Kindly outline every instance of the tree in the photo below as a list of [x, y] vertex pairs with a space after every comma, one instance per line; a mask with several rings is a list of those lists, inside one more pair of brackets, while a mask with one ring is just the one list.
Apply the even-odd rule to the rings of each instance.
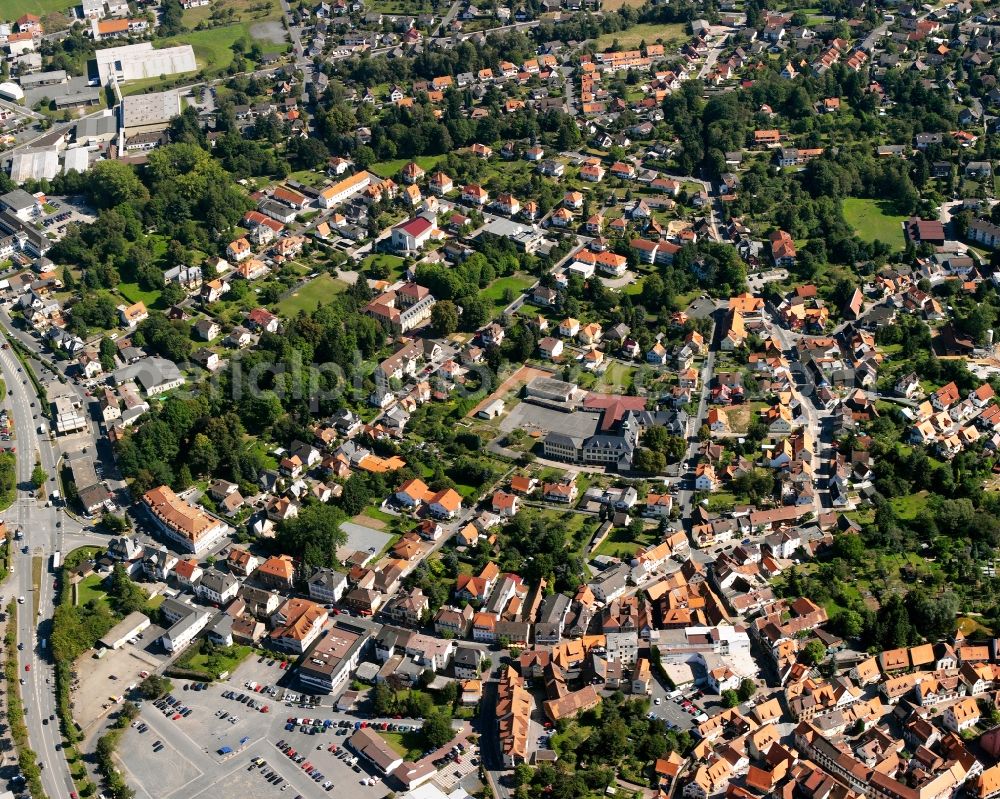
[[728, 689], [721, 693], [721, 701], [724, 707], [731, 708], [738, 706], [740, 703], [740, 699], [736, 690]]
[[453, 333], [458, 329], [459, 317], [457, 306], [451, 301], [447, 300], [443, 300], [438, 302], [432, 307], [431, 316], [432, 325], [436, 333], [443, 336]]
[[744, 678], [741, 682], [738, 691], [739, 698], [742, 703], [750, 699], [757, 692], [757, 686], [755, 680], [748, 678]]
[[305, 564], [311, 566], [332, 567], [336, 565], [336, 550], [346, 542], [346, 534], [340, 526], [344, 519], [344, 513], [338, 508], [323, 503], [304, 506], [296, 518], [280, 523], [276, 537], [276, 543], [280, 550], [301, 558]]
[[130, 529], [130, 524], [127, 517], [119, 516], [110, 512], [105, 512], [102, 516], [101, 521], [102, 525], [110, 532], [120, 534]]
[[118, 563], [114, 568], [110, 579], [108, 594], [114, 608], [122, 617], [144, 609], [149, 598], [146, 592], [129, 577], [122, 564]]
[[99, 348], [99, 355], [102, 369], [107, 372], [113, 371], [115, 367], [115, 358], [117, 350], [115, 343], [109, 337], [102, 337]]
[[851, 563], [860, 563], [867, 555], [867, 548], [859, 535], [846, 533], [835, 536], [834, 542], [834, 551], [835, 555]]
[[395, 693], [386, 682], [380, 682], [375, 685], [373, 693], [373, 704], [376, 716], [383, 717], [390, 717], [396, 714], [397, 710], [397, 703]]
[[436, 749], [442, 747], [452, 739], [454, 734], [449, 716], [439, 710], [434, 710], [426, 717], [421, 730], [430, 747]]
[[133, 167], [125, 162], [114, 160], [101, 160], [89, 172], [88, 193], [91, 199], [98, 208], [111, 208], [127, 202], [146, 202], [149, 198], [149, 192], [139, 179]]
[[821, 662], [825, 659], [827, 652], [825, 645], [818, 640], [815, 639], [808, 642], [802, 651], [801, 659], [804, 664], [811, 665], [815, 665]]
[[151, 700], [156, 699], [170, 691], [172, 686], [170, 680], [158, 675], [152, 674], [140, 683], [138, 687], [138, 691], [143, 698]]
[[35, 490], [40, 488], [48, 481], [48, 475], [42, 467], [40, 462], [36, 462], [31, 475], [31, 480]]

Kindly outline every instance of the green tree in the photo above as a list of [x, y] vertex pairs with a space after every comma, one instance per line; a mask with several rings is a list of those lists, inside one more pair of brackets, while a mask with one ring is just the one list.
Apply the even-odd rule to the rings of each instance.
[[107, 372], [113, 371], [115, 367], [115, 358], [117, 351], [115, 343], [109, 337], [102, 337], [99, 348], [99, 355], [102, 369]]
[[130, 529], [130, 523], [126, 517], [119, 516], [110, 512], [105, 512], [102, 516], [101, 521], [103, 526], [112, 533], [120, 534], [125, 532]]
[[139, 683], [138, 690], [142, 698], [152, 700], [164, 695], [171, 690], [171, 682], [167, 679], [159, 675], [152, 674]]
[[732, 689], [727, 689], [721, 693], [721, 701], [724, 707], [729, 708], [733, 708], [740, 704], [740, 699], [737, 691]]
[[89, 172], [88, 193], [91, 199], [98, 208], [109, 208], [130, 202], [146, 202], [149, 198], [149, 192], [137, 175], [134, 167], [124, 162], [115, 160], [101, 160]]
[[35, 489], [39, 489], [45, 484], [48, 479], [48, 475], [39, 462], [36, 462], [31, 475], [31, 480]]
[[451, 740], [454, 736], [454, 732], [451, 726], [451, 720], [449, 716], [439, 710], [435, 710], [426, 717], [421, 731], [431, 747], [436, 749], [443, 746]]
[[458, 328], [459, 320], [459, 316], [457, 306], [452, 302], [448, 300], [443, 300], [438, 302], [433, 306], [431, 314], [431, 320], [433, 328], [438, 335], [445, 336], [455, 332]]
[[748, 678], [744, 678], [741, 682], [738, 691], [739, 700], [742, 702], [749, 700], [757, 691], [757, 686], [755, 680]]
[[346, 516], [340, 509], [330, 505], [317, 504], [305, 506], [296, 518], [280, 523], [276, 537], [276, 543], [280, 550], [301, 558], [305, 564], [311, 566], [332, 567], [336, 565], [336, 550], [346, 542], [346, 534], [340, 527]]
[[818, 640], [815, 639], [808, 642], [802, 651], [801, 656], [802, 662], [808, 665], [815, 665], [821, 662], [825, 659], [827, 652], [825, 645]]

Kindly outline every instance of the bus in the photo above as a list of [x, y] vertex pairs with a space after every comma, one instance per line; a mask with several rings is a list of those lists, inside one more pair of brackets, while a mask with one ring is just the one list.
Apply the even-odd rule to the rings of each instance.
[[59, 569], [62, 561], [61, 552], [56, 550], [52, 555], [52, 571], [55, 572]]

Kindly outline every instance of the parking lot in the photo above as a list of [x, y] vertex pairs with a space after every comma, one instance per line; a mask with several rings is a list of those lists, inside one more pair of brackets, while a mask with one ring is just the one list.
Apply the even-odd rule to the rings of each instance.
[[92, 222], [96, 219], [94, 210], [85, 204], [83, 198], [75, 197], [48, 197], [48, 204], [53, 208], [52, 212], [45, 215], [42, 223], [49, 235], [57, 239], [64, 234], [68, 225], [74, 222], [84, 224]]
[[[353, 726], [357, 718], [331, 709], [331, 697], [323, 697], [325, 708], [308, 709], [281, 701], [287, 690], [278, 684], [287, 673], [280, 669], [280, 659], [261, 658], [255, 655], [244, 661], [227, 681], [207, 686], [206, 690], [192, 690], [188, 682], [175, 680], [171, 696], [192, 712], [175, 720], [176, 708], [165, 713], [149, 701], [142, 704], [140, 720], [149, 727], [143, 734], [130, 727], [117, 753], [125, 774], [141, 799], [160, 799], [164, 797], [237, 796], [243, 799], [274, 799], [282, 795], [312, 797], [339, 796], [349, 791], [360, 799], [386, 796], [388, 789], [381, 780], [370, 786], [361, 782], [379, 776], [361, 761], [357, 770], [328, 749], [332, 744], [342, 750], [350, 732], [336, 725], [341, 719]], [[316, 734], [302, 732], [299, 726], [286, 731], [288, 717], [331, 718], [335, 725]], [[222, 694], [230, 691], [250, 697], [259, 705], [268, 705], [267, 714]], [[307, 758], [297, 765], [276, 747], [281, 739]], [[257, 682], [276, 689], [277, 697], [245, 688], [246, 682]], [[325, 776], [317, 784], [301, 768], [308, 761]], [[456, 782], [467, 773], [453, 774], [454, 766], [441, 772], [442, 780]], [[263, 773], [273, 771], [284, 780], [277, 786], [267, 781]], [[268, 767], [249, 769], [252, 759], [264, 758]], [[329, 793], [321, 787], [327, 779], [334, 785]], [[162, 742], [162, 750], [152, 751], [156, 741]], [[218, 753], [226, 746], [232, 753]]]

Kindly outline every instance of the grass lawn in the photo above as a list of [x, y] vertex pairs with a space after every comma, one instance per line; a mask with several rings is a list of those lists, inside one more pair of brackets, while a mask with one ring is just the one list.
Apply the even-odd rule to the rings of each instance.
[[890, 202], [877, 200], [856, 198], [848, 198], [843, 201], [843, 212], [847, 222], [861, 239], [870, 242], [881, 240], [898, 250], [904, 247], [902, 224], [905, 220], [905, 216], [895, 214]]
[[248, 646], [235, 645], [230, 647], [214, 647], [206, 648], [207, 640], [190, 648], [177, 664], [179, 667], [211, 674], [216, 678], [224, 672], [232, 672], [253, 650]]
[[61, 13], [66, 11], [70, 5], [66, 0], [35, 0], [28, 5], [22, 0], [0, 0], [0, 18], [12, 21], [29, 11], [37, 15], [42, 16], [52, 13]]
[[[688, 36], [685, 23], [664, 24], [648, 23], [636, 25], [624, 31], [602, 35], [597, 41], [597, 47], [599, 51], [612, 47], [613, 42], [617, 41], [619, 50], [637, 49], [644, 39], [647, 44], [664, 43], [675, 41], [682, 41]], [[619, 6], [627, 3], [619, 1]]]
[[288, 179], [309, 185], [320, 185], [326, 182], [326, 178], [324, 174], [310, 169], [300, 170], [289, 173]]
[[384, 267], [388, 269], [389, 275], [389, 280], [396, 280], [402, 278], [404, 259], [398, 256], [386, 253], [375, 253], [367, 256], [361, 263], [361, 270], [364, 271], [369, 269], [373, 265]]
[[106, 599], [107, 593], [100, 587], [105, 575], [93, 574], [83, 579], [78, 585], [78, 600], [77, 604], [80, 606], [87, 604], [90, 600], [95, 599], [102, 601]]
[[314, 279], [280, 301], [276, 307], [276, 312], [287, 319], [296, 316], [300, 310], [311, 312], [317, 309], [325, 297], [344, 292], [348, 288], [346, 283], [327, 274], [323, 274]]
[[157, 290], [148, 291], [140, 288], [137, 283], [133, 282], [130, 283], [122, 282], [118, 284], [118, 292], [127, 300], [132, 303], [141, 301], [146, 305], [147, 309], [160, 308], [159, 304], [161, 296], [161, 292]]
[[396, 521], [399, 517], [393, 515], [385, 512], [378, 508], [369, 505], [362, 513], [369, 518], [378, 521], [380, 521], [388, 525]]
[[958, 631], [967, 638], [979, 638], [992, 636], [992, 631], [979, 620], [968, 616], [960, 616], [958, 620]]
[[[214, 0], [210, 5], [186, 10], [183, 14], [183, 22], [188, 28], [193, 29], [200, 23], [213, 20], [225, 22], [241, 22], [245, 20], [259, 20], [278, 15], [277, 2], [265, 0]], [[233, 13], [232, 17], [225, 17], [229, 13]], [[264, 9], [265, 5], [270, 7], [268, 11]]]
[[630, 558], [641, 547], [651, 545], [656, 537], [656, 527], [648, 529], [639, 539], [633, 539], [627, 528], [615, 528], [595, 551], [594, 555], [604, 555], [623, 559]]
[[405, 759], [414, 762], [421, 758], [428, 745], [426, 738], [420, 730], [415, 732], [383, 732], [379, 733], [397, 753]]
[[[373, 164], [369, 167], [368, 171], [385, 178], [394, 177], [409, 163], [411, 159], [397, 159]], [[413, 159], [420, 167], [427, 171], [434, 169], [443, 156], [421, 156]]]
[[901, 520], [908, 521], [912, 521], [922, 509], [926, 507], [928, 496], [926, 490], [903, 497], [891, 498], [890, 503]]
[[414, 15], [433, 11], [433, 5], [429, 2], [423, 2], [420, 0], [379, 0], [372, 4], [371, 8], [386, 14]]
[[509, 301], [504, 298], [508, 288], [512, 291], [515, 297], [536, 282], [535, 278], [517, 274], [506, 277], [499, 278], [491, 283], [480, 295], [483, 300], [490, 302], [494, 305], [495, 310], [500, 311], [508, 305]]
[[[189, 43], [193, 48], [199, 68], [211, 72], [222, 71], [232, 63], [234, 56], [232, 45], [240, 39], [252, 39], [250, 29], [255, 22], [248, 21], [233, 25], [198, 31], [192, 31], [173, 37], [156, 41], [156, 46], [165, 47]], [[276, 44], [272, 42], [260, 42], [264, 52], [275, 53], [283, 52], [288, 49], [288, 44]]]

